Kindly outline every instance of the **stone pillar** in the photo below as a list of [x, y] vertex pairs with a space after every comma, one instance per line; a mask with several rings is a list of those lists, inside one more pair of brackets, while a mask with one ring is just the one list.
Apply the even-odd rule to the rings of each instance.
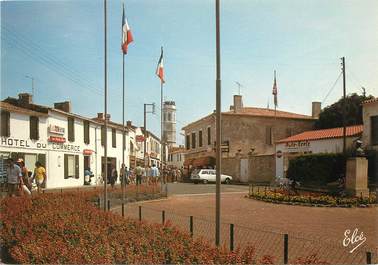
[[346, 180], [345, 187], [348, 194], [355, 196], [360, 196], [362, 192], [363, 197], [369, 197], [368, 182], [368, 160], [364, 157], [354, 157], [347, 160], [346, 171]]

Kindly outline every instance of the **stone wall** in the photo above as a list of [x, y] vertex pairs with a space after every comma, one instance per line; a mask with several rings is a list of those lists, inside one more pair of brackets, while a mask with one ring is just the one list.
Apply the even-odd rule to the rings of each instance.
[[260, 155], [258, 156], [251, 156], [249, 162], [249, 181], [253, 183], [258, 183], [265, 182], [269, 183], [274, 179], [275, 175], [275, 155]]
[[240, 159], [235, 157], [231, 157], [229, 158], [222, 158], [222, 174], [229, 175], [233, 177], [233, 181], [238, 182], [239, 182], [240, 174]]

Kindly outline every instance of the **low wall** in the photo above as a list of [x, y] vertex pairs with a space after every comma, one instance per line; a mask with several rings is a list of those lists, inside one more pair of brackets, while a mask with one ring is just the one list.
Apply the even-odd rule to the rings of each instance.
[[273, 154], [271, 155], [267, 155], [251, 156], [249, 160], [249, 181], [253, 183], [258, 183], [265, 182], [269, 183], [274, 179], [275, 173], [275, 155]]

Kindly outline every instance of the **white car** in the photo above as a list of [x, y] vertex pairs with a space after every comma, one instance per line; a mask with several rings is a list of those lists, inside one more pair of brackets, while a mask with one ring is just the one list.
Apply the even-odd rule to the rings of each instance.
[[[216, 182], [216, 171], [213, 169], [199, 169], [201, 170], [196, 170], [192, 172], [191, 176], [191, 180], [196, 184], [200, 182], [204, 183], [205, 184], [209, 182]], [[223, 182], [227, 184], [230, 184], [232, 180], [232, 177], [227, 175], [221, 174], [221, 182]]]

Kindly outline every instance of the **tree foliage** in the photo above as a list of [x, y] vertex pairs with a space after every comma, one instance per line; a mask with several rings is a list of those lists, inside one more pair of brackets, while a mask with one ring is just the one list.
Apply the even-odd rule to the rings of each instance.
[[[343, 104], [344, 100], [343, 98], [331, 105], [324, 108], [315, 124], [315, 129], [323, 129], [341, 127], [343, 126]], [[346, 104], [346, 126], [358, 125], [363, 123], [362, 112], [362, 102], [371, 99], [375, 97], [371, 96], [358, 95], [354, 93], [347, 96], [345, 100]]]

